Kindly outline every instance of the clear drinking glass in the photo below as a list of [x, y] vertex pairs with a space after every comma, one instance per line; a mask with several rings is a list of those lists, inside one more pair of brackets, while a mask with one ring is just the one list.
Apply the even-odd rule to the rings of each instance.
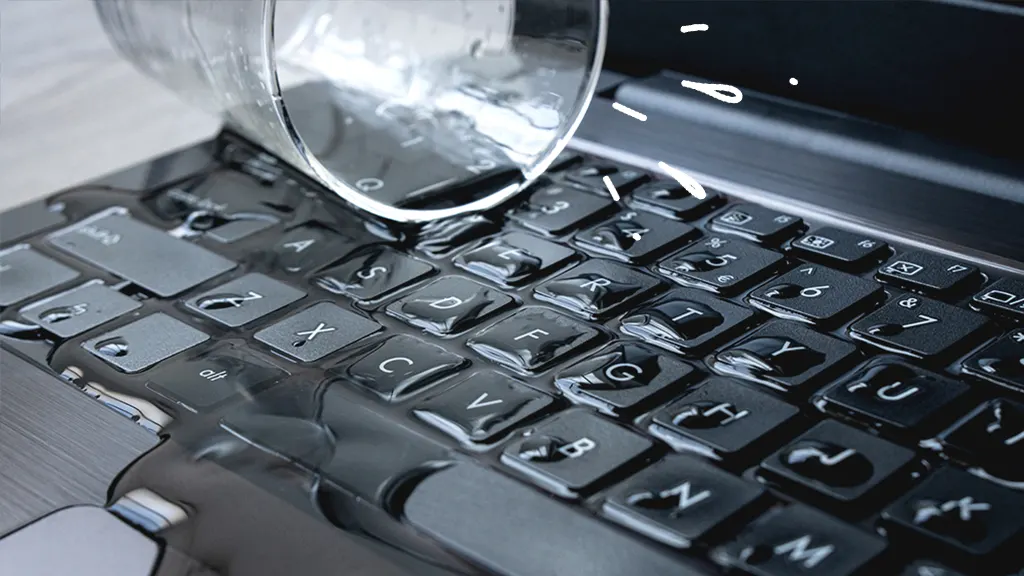
[[[395, 222], [421, 222], [493, 207], [525, 187], [549, 166], [575, 131], [592, 97], [604, 54], [608, 12], [607, 0], [94, 0], [101, 20], [117, 49], [139, 69], [196, 105], [222, 115], [227, 125], [314, 178], [354, 206]], [[279, 75], [301, 73], [310, 83], [302, 90], [282, 92]]]

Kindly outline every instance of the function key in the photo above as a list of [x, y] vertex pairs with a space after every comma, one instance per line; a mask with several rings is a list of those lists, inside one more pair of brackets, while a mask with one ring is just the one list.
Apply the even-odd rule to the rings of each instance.
[[849, 332], [853, 338], [867, 342], [884, 350], [916, 358], [930, 359], [951, 354], [957, 350], [967, 348], [978, 340], [989, 323], [987, 318], [977, 313], [920, 296], [905, 295], [896, 299], [852, 325]]
[[713, 237], [666, 259], [658, 265], [658, 271], [681, 284], [699, 288], [723, 295], [731, 295], [742, 291], [773, 275], [784, 263], [785, 259], [781, 254], [755, 246], [742, 240], [729, 240], [718, 237]]
[[61, 338], [70, 338], [76, 336], [141, 307], [141, 303], [101, 283], [94, 281], [34, 304], [21, 310], [21, 316], [30, 322]]
[[555, 381], [555, 386], [568, 397], [579, 403], [592, 406], [609, 415], [615, 415], [633, 411], [657, 401], [667, 393], [672, 395], [687, 386], [694, 369], [688, 364], [643, 345], [631, 342], [612, 344], [591, 357], [576, 364], [559, 373]]
[[1024, 330], [1017, 329], [984, 348], [969, 358], [963, 365], [963, 372], [978, 377], [1015, 390], [1024, 392]]
[[991, 476], [1019, 484], [1024, 482], [1024, 469], [1021, 465], [1024, 460], [1024, 404], [1004, 399], [993, 399], [978, 407], [959, 421], [949, 430], [940, 435], [938, 441], [947, 454], [958, 460], [980, 466]]
[[887, 547], [882, 539], [809, 507], [795, 504], [772, 510], [742, 532], [735, 541], [714, 550], [711, 555], [718, 563], [760, 576], [849, 576], [874, 573], [870, 568]]
[[284, 354], [302, 362], [314, 362], [366, 337], [379, 331], [381, 327], [373, 321], [346, 310], [332, 303], [322, 302], [286, 318], [256, 333], [254, 338]]
[[341, 378], [344, 382], [357, 384], [388, 402], [398, 402], [420, 391], [437, 381], [466, 367], [468, 363], [466, 359], [451, 353], [441, 347], [407, 335], [396, 335], [373, 347], [368, 353], [357, 359], [345, 370], [332, 370], [332, 374]]
[[486, 358], [520, 371], [541, 371], [598, 342], [603, 334], [598, 330], [561, 314], [542, 308], [528, 307], [478, 333], [469, 339], [468, 346]]
[[484, 443], [493, 441], [521, 425], [526, 421], [550, 409], [554, 404], [553, 398], [501, 373], [486, 370], [476, 374], [416, 407], [412, 412], [416, 417], [465, 443]]
[[982, 279], [979, 269], [975, 266], [939, 256], [923, 251], [916, 251], [895, 257], [877, 271], [876, 278], [884, 282], [932, 296], [940, 297], [963, 292], [977, 286]]
[[561, 235], [578, 228], [584, 223], [596, 218], [602, 217], [615, 210], [616, 204], [610, 197], [599, 197], [593, 194], [587, 193], [570, 186], [559, 184], [546, 184], [531, 194], [530, 199], [520, 207], [510, 213], [510, 219], [529, 229], [548, 235]]
[[449, 219], [432, 221], [422, 225], [416, 236], [416, 249], [433, 258], [439, 258], [447, 255], [458, 248], [497, 231], [498, 225], [481, 215], [476, 214]]
[[81, 343], [82, 348], [104, 361], [127, 373], [136, 373], [147, 369], [162, 361], [208, 340], [209, 336], [174, 318], [162, 313], [155, 313]]
[[697, 290], [674, 289], [648, 306], [643, 307], [621, 319], [621, 332], [682, 354], [695, 354], [724, 340], [734, 337], [753, 324], [756, 319], [754, 312], [746, 308]]
[[598, 259], [592, 259], [538, 286], [534, 291], [536, 298], [582, 315], [590, 319], [611, 315], [645, 297], [660, 284], [659, 280], [650, 275], [614, 262]]
[[755, 382], [773, 389], [784, 392], [807, 388], [810, 384], [844, 368], [846, 364], [857, 357], [856, 347], [848, 342], [819, 333], [794, 323], [782, 321], [773, 321], [749, 335], [738, 343], [712, 356], [708, 361], [714, 370], [724, 375]]
[[523, 233], [509, 233], [459, 256], [455, 260], [456, 266], [500, 284], [515, 285], [523, 284], [564, 265], [575, 256], [575, 252], [563, 246]]
[[261, 274], [253, 273], [238, 278], [186, 301], [186, 306], [193, 311], [230, 327], [239, 327], [263, 317], [305, 297], [305, 293]]
[[713, 219], [710, 224], [711, 229], [718, 233], [735, 235], [756, 243], [776, 246], [782, 242], [796, 235], [802, 230], [804, 225], [802, 219], [753, 204], [741, 204], [732, 207]]
[[602, 194], [606, 194], [606, 186], [603, 179], [606, 175], [619, 193], [624, 195], [648, 180], [648, 176], [637, 170], [628, 168], [622, 168], [608, 163], [587, 163], [579, 167], [569, 170], [566, 174], [566, 178], [570, 181], [601, 192]]
[[983, 311], [989, 312], [1019, 320], [1024, 320], [1024, 280], [1013, 278], [1003, 278], [974, 296], [973, 304]]
[[457, 333], [473, 327], [490, 317], [515, 306], [515, 300], [506, 294], [465, 278], [454, 276], [449, 276], [438, 280], [398, 300], [387, 307], [387, 314], [437, 335], [447, 335]]
[[688, 548], [698, 541], [705, 541], [707, 537], [728, 522], [733, 525], [749, 517], [750, 512], [765, 494], [764, 489], [718, 469], [706, 461], [691, 456], [671, 455], [621, 484], [610, 492], [601, 510], [607, 518], [663, 543], [678, 548]]
[[352, 252], [359, 245], [355, 238], [338, 233], [316, 223], [307, 223], [292, 229], [285, 233], [267, 253], [268, 264], [272, 269], [290, 274], [308, 274]]
[[693, 242], [700, 236], [700, 232], [689, 225], [673, 221], [651, 214], [628, 211], [620, 214], [614, 218], [575, 235], [576, 242], [589, 251], [631, 263], [644, 263], [660, 255]]
[[387, 296], [423, 279], [437, 271], [434, 267], [426, 263], [400, 253], [389, 247], [371, 247], [353, 254], [346, 258], [343, 263], [319, 273], [313, 280], [314, 285], [334, 294], [343, 294], [361, 301], [373, 301]]
[[857, 234], [835, 228], [828, 227], [818, 229], [792, 242], [791, 247], [802, 257], [844, 270], [859, 271], [877, 264], [889, 256], [889, 248], [886, 243]]
[[502, 462], [544, 488], [562, 497], [573, 498], [590, 489], [619, 469], [644, 457], [654, 447], [651, 441], [604, 418], [581, 409], [570, 409], [522, 433], [521, 437], [506, 448], [501, 457]]
[[751, 303], [759, 308], [784, 318], [802, 321], [813, 325], [829, 327], [875, 307], [885, 300], [885, 291], [878, 283], [814, 264], [807, 264], [793, 270], [752, 293], [750, 297]]
[[659, 214], [676, 220], [691, 221], [700, 217], [725, 204], [725, 198], [716, 191], [706, 189], [706, 197], [702, 199], [696, 197], [674, 180], [660, 179], [640, 186], [633, 194], [630, 201], [630, 205], [638, 209]]

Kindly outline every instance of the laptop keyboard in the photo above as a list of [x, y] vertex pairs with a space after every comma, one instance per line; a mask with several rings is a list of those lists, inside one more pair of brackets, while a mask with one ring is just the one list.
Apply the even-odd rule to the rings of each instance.
[[[501, 574], [798, 574], [998, 575], [1024, 569], [1014, 547], [1024, 541], [1024, 329], [1024, 280], [944, 255], [909, 249], [750, 203], [737, 203], [712, 190], [700, 201], [671, 182], [626, 166], [568, 153], [534, 189], [492, 213], [406, 229], [390, 229], [322, 201], [270, 160], [223, 136], [215, 163], [196, 165], [192, 176], [153, 189], [124, 191], [99, 185], [83, 187], [14, 211], [24, 216], [0, 252], [3, 342], [156, 433], [182, 435], [227, 433], [391, 513], [479, 567]], [[610, 200], [602, 177], [611, 176], [624, 202]]]

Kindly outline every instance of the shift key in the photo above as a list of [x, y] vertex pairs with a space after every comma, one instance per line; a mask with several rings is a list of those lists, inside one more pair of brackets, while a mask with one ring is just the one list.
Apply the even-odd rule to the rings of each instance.
[[235, 263], [201, 247], [170, 235], [159, 229], [133, 219], [122, 208], [102, 212], [51, 235], [49, 241], [53, 246], [73, 256], [131, 282], [161, 297], [171, 297], [234, 268]]

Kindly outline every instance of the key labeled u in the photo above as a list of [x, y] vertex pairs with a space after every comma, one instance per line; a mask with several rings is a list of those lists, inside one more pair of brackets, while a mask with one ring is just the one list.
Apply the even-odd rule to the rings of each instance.
[[881, 388], [876, 392], [876, 396], [881, 399], [887, 401], [900, 401], [913, 395], [921, 390], [915, 386], [902, 390], [901, 392], [896, 392], [905, 385], [900, 381], [887, 385]]

